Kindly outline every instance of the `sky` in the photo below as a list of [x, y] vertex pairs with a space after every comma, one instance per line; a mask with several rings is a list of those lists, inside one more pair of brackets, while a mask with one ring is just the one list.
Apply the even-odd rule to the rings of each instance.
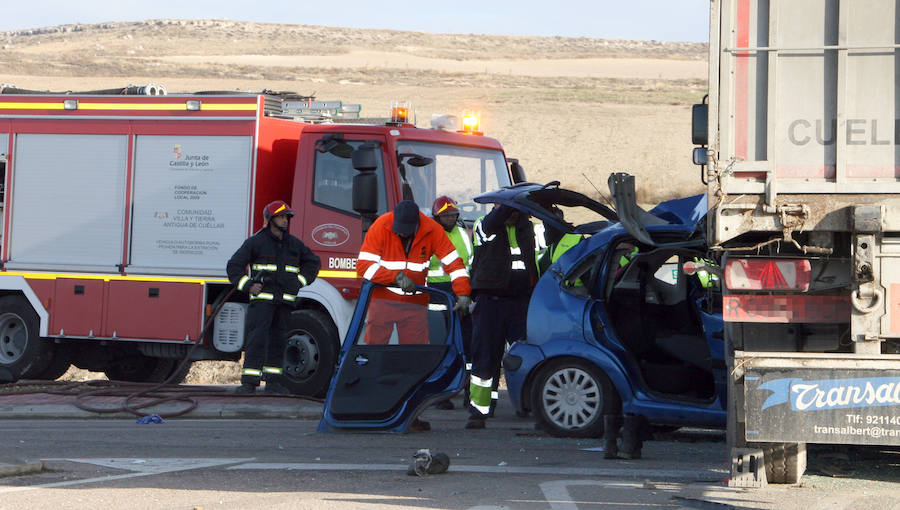
[[372, 0], [339, 0], [334, 2], [299, 0], [265, 0], [255, 3], [244, 0], [151, 0], [147, 1], [73, 0], [2, 0], [4, 5], [0, 9], [0, 31], [34, 28], [67, 24], [86, 24], [113, 21], [135, 21], [160, 18], [198, 19], [209, 18], [294, 24], [423, 31], [434, 33], [449, 33], [583, 37], [618, 39], [706, 42], [708, 38], [709, 0], [569, 0], [565, 1], [529, 0], [393, 0], [388, 2]]

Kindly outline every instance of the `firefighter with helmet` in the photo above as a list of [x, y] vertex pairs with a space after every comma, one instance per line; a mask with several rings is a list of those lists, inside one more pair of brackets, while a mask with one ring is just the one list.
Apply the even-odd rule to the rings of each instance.
[[243, 243], [227, 263], [226, 269], [228, 277], [238, 290], [248, 292], [250, 302], [247, 314], [248, 333], [241, 376], [241, 385], [235, 392], [245, 394], [254, 393], [262, 380], [266, 381], [265, 392], [283, 395], [290, 392], [279, 381], [283, 372], [283, 356], [290, 315], [295, 305], [298, 291], [314, 281], [320, 267], [320, 259], [299, 239], [288, 232], [290, 219], [294, 214], [289, 205], [283, 201], [279, 200], [269, 203], [262, 211], [267, 224]]
[[[459, 209], [457, 203], [448, 196], [440, 196], [432, 204], [432, 216], [442, 227], [465, 265], [466, 270], [470, 270], [472, 261], [473, 253], [472, 241], [468, 232], [459, 222]], [[433, 254], [428, 271], [427, 285], [452, 293], [453, 289], [450, 276], [443, 270], [441, 262], [437, 256]], [[466, 309], [460, 319], [464, 355], [467, 372], [471, 370], [471, 351], [472, 321], [471, 316]], [[438, 402], [435, 406], [439, 409], [454, 409], [451, 399]]]

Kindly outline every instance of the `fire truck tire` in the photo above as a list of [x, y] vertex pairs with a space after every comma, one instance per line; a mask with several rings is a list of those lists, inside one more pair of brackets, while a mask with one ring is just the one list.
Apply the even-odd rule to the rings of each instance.
[[63, 345], [54, 345], [51, 361], [45, 370], [40, 373], [33, 376], [34, 379], [53, 381], [59, 378], [67, 372], [71, 365], [71, 359], [68, 348]]
[[103, 371], [110, 380], [130, 382], [161, 383], [169, 376], [176, 367], [177, 360], [169, 358], [163, 358], [151, 357], [139, 354], [135, 354], [115, 359], [108, 364]]
[[806, 468], [806, 443], [770, 443], [763, 446], [763, 451], [767, 482], [777, 484], [794, 484], [798, 483]]
[[603, 415], [618, 413], [621, 406], [619, 396], [608, 377], [596, 366], [583, 360], [570, 358], [564, 358], [549, 362], [538, 373], [531, 388], [532, 408], [540, 428], [557, 437], [597, 437], [603, 433]]
[[180, 384], [184, 382], [192, 366], [192, 362], [187, 362], [181, 370], [177, 370], [181, 364], [182, 360], [180, 359], [176, 359], [174, 365], [167, 378], [168, 384], [175, 385]]
[[9, 295], [0, 298], [0, 368], [6, 369], [16, 380], [20, 378], [32, 378], [46, 370], [52, 360], [54, 344], [50, 340], [42, 339], [39, 335], [39, 318], [26, 299], [18, 295]]
[[282, 384], [293, 394], [320, 397], [326, 394], [336, 366], [340, 341], [337, 330], [330, 318], [325, 313], [314, 310], [298, 310], [291, 315], [289, 331], [285, 348]]

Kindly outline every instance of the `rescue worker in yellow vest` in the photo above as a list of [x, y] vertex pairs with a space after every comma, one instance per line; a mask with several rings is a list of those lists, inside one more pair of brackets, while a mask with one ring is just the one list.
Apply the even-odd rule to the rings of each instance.
[[482, 429], [496, 404], [502, 356], [507, 342], [511, 343], [524, 338], [526, 330], [526, 315], [531, 293], [538, 279], [535, 251], [535, 232], [528, 216], [508, 206], [499, 206], [483, 217], [477, 220], [474, 227], [474, 257], [471, 276], [471, 284], [475, 301], [473, 313], [472, 364], [469, 391], [469, 418], [466, 424], [466, 429]]
[[[241, 385], [235, 393], [248, 394], [254, 393], [262, 380], [266, 380], [265, 393], [283, 394], [290, 393], [279, 381], [283, 371], [283, 356], [290, 315], [295, 305], [298, 291], [314, 281], [320, 267], [320, 259], [299, 239], [288, 232], [290, 219], [294, 214], [289, 205], [280, 200], [268, 204], [262, 211], [267, 224], [243, 243], [227, 263], [226, 270], [229, 279], [237, 289], [248, 293], [250, 301], [247, 313], [248, 333], [241, 376]], [[248, 264], [251, 271], [247, 275]]]
[[[440, 196], [434, 202], [432, 208], [432, 216], [444, 229], [468, 271], [472, 268], [473, 248], [469, 234], [463, 225], [459, 224], [459, 211], [457, 203], [448, 196]], [[427, 279], [427, 285], [453, 294], [453, 290], [450, 277], [443, 269], [441, 261], [436, 255], [431, 258]], [[472, 319], [468, 313], [460, 313], [461, 333], [467, 373], [471, 370], [471, 353]], [[449, 399], [438, 402], [435, 407], [439, 409], [450, 410], [454, 408], [452, 401]]]

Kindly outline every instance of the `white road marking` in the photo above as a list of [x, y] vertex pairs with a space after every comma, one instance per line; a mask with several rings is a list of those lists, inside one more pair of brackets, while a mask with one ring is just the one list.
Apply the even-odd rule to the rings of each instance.
[[131, 473], [51, 483], [29, 486], [0, 488], [0, 494], [25, 491], [46, 488], [53, 488], [125, 479], [174, 472], [240, 463], [255, 460], [251, 458], [226, 459], [222, 458], [181, 459], [177, 458], [144, 459], [124, 458], [101, 458], [93, 459], [87, 458], [65, 459], [54, 458], [52, 459], [41, 459], [47, 461], [64, 461], [85, 463], [132, 471]]

